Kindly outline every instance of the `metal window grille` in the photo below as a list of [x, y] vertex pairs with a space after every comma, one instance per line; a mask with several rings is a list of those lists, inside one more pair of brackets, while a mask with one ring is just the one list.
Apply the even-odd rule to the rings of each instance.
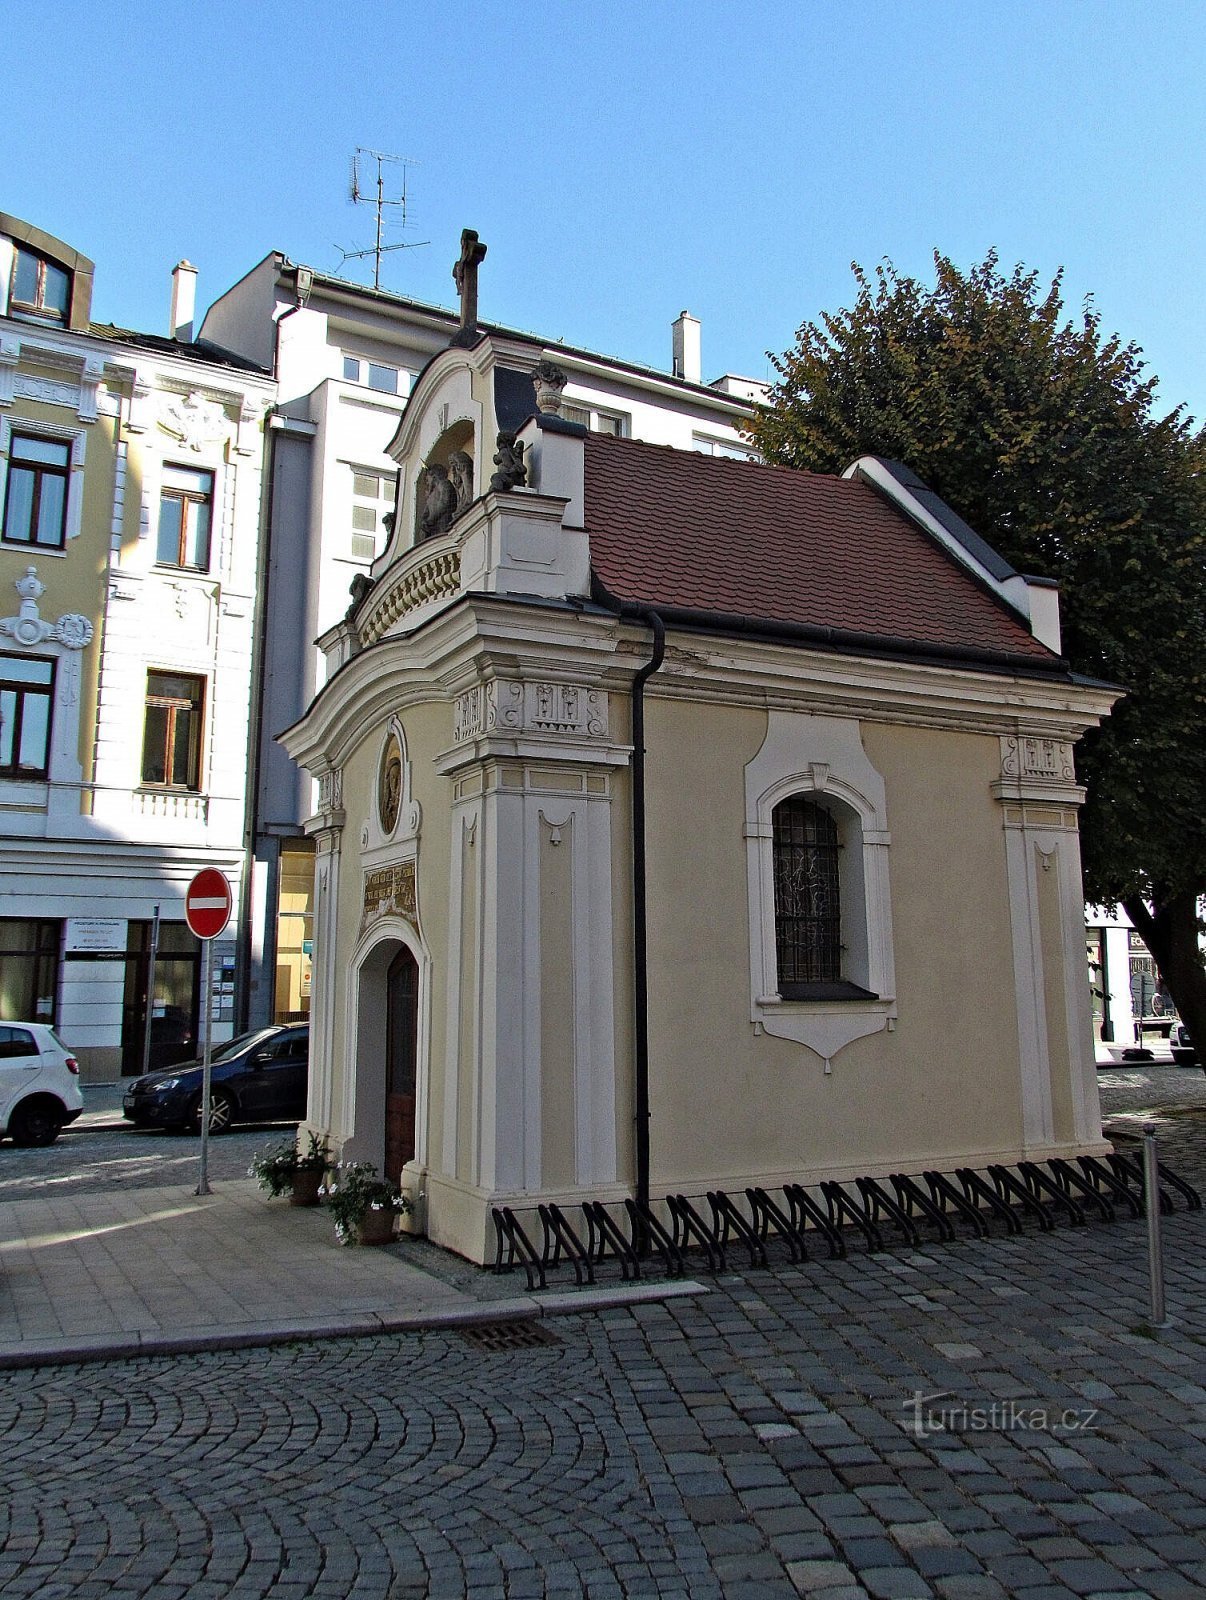
[[773, 814], [773, 874], [778, 982], [780, 993], [786, 994], [792, 985], [837, 982], [841, 977], [841, 930], [838, 858], [840, 844], [836, 822], [825, 809], [801, 796], [792, 796], [776, 807]]

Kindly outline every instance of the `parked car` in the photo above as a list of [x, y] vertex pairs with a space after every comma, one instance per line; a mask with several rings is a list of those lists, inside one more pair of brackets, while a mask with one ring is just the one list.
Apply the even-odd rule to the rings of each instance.
[[7, 1134], [18, 1147], [47, 1146], [56, 1140], [62, 1128], [79, 1117], [83, 1109], [78, 1059], [49, 1026], [39, 1023], [12, 1022], [0, 1024], [0, 1136]]
[[[236, 1123], [295, 1121], [305, 1116], [307, 1095], [309, 1026], [274, 1026], [251, 1031], [216, 1050], [211, 1060], [211, 1104], [209, 1132], [222, 1133]], [[136, 1078], [123, 1095], [123, 1116], [137, 1126], [200, 1131], [203, 1063], [195, 1060]]]
[[1185, 1023], [1178, 1021], [1173, 1026], [1170, 1032], [1170, 1043], [1173, 1060], [1177, 1065], [1192, 1066], [1198, 1061], [1197, 1053]]

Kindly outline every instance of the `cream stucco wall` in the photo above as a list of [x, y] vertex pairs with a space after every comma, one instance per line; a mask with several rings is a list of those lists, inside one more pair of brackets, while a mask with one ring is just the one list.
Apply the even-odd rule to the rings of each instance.
[[863, 749], [884, 779], [891, 830], [889, 856], [899, 1017], [888, 1026], [842, 1048], [827, 1076], [819, 1057], [802, 1045], [756, 1033], [749, 1014], [749, 941], [741, 774], [762, 743], [767, 719], [762, 711], [656, 698], [647, 708], [651, 1035], [651, 1167], [654, 1192], [730, 1178], [911, 1169], [1016, 1149], [1021, 1139], [1015, 999], [1001, 814], [988, 786], [999, 771], [999, 743], [991, 736], [891, 725], [863, 725]]
[[[69, 425], [84, 438], [85, 448], [78, 536], [66, 540], [62, 551], [5, 543], [0, 545], [0, 616], [16, 615], [19, 602], [13, 586], [32, 563], [46, 589], [38, 604], [43, 621], [51, 621], [70, 613], [86, 616], [93, 625], [93, 641], [81, 652], [77, 756], [84, 774], [89, 773], [94, 729], [104, 583], [112, 509], [115, 463], [115, 418], [103, 414], [87, 425], [75, 420]], [[24, 400], [5, 415], [11, 429], [62, 430], [65, 407]]]

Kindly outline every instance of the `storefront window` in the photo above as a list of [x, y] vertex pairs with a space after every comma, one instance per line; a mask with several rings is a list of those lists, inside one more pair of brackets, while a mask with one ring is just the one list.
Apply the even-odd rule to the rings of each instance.
[[61, 924], [57, 919], [0, 919], [0, 1019], [7, 1021], [34, 1021], [53, 1025], [55, 1021], [60, 952]]

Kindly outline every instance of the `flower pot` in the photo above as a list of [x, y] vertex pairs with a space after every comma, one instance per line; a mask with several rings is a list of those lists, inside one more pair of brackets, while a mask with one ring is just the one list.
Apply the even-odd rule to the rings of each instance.
[[396, 1218], [396, 1214], [392, 1209], [369, 1210], [357, 1225], [356, 1232], [357, 1242], [362, 1245], [383, 1245], [393, 1241]]
[[293, 1172], [290, 1199], [290, 1204], [297, 1206], [316, 1206], [319, 1202], [321, 1186], [325, 1173], [320, 1169], [300, 1169]]

